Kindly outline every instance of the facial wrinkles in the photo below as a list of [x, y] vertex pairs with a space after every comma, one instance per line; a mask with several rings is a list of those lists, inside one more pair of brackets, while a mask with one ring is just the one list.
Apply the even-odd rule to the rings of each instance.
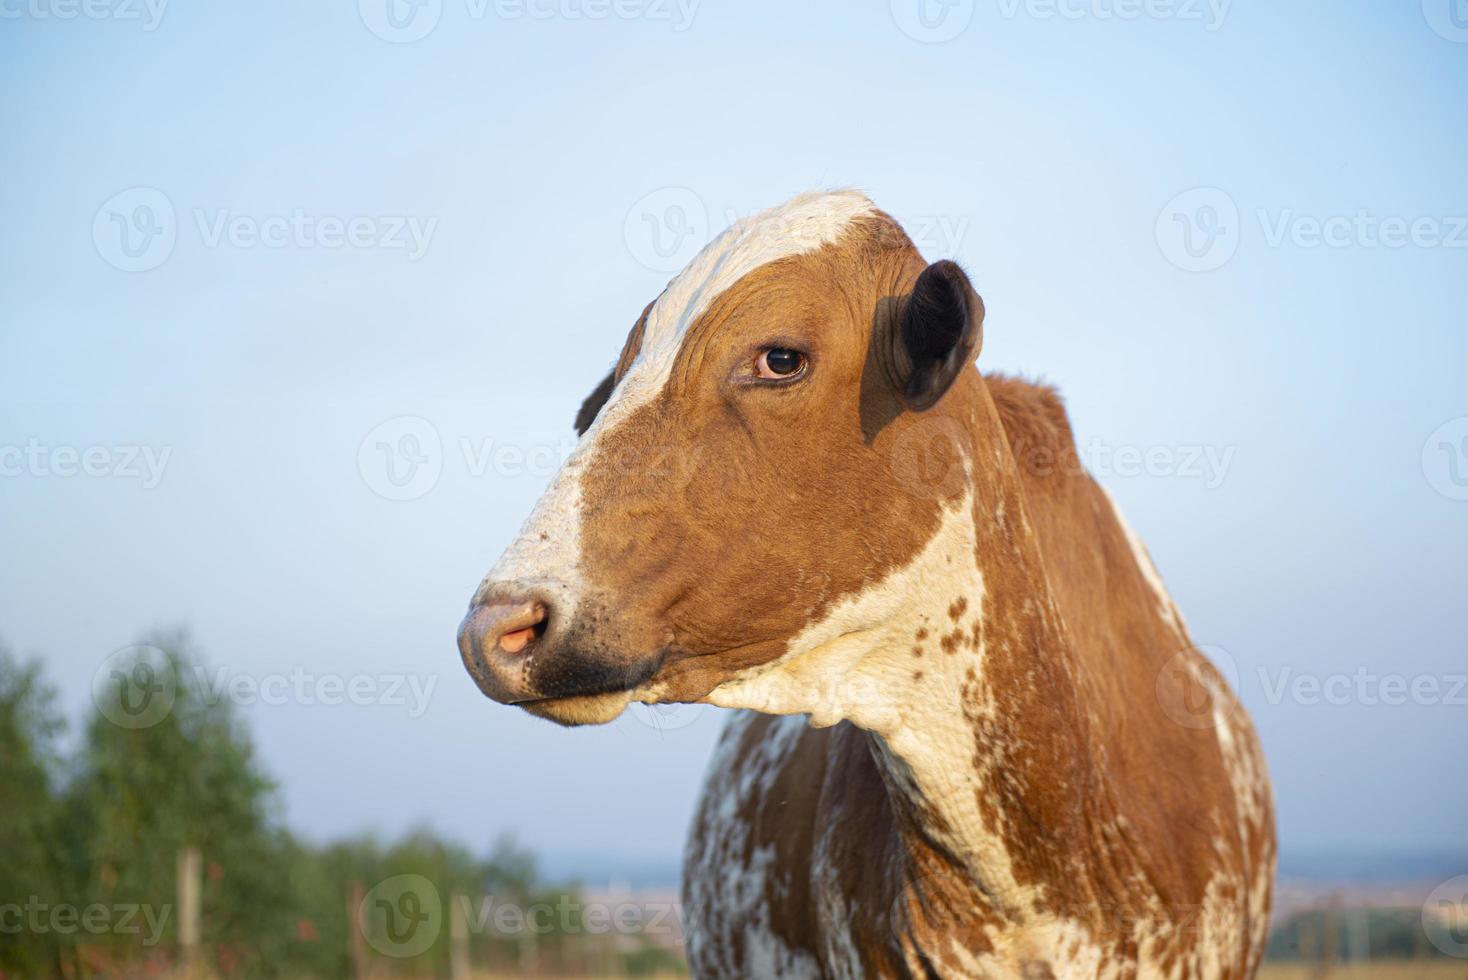
[[573, 617], [585, 590], [580, 567], [582, 536], [582, 477], [604, 443], [604, 435], [664, 389], [688, 329], [722, 293], [759, 266], [835, 243], [854, 220], [879, 213], [865, 194], [848, 190], [800, 195], [782, 205], [738, 221], [707, 245], [669, 285], [647, 314], [637, 354], [608, 401], [553, 480], [515, 539], [481, 584], [475, 602], [484, 601], [492, 582], [514, 582], [539, 585], [551, 591], [563, 615]]
[[650, 311], [637, 357], [612, 399], [637, 405], [646, 402], [663, 389], [689, 329], [725, 291], [759, 267], [781, 259], [804, 254], [836, 242], [854, 221], [879, 213], [868, 197], [855, 191], [803, 194], [784, 204], [736, 222], [702, 250], [669, 285]]

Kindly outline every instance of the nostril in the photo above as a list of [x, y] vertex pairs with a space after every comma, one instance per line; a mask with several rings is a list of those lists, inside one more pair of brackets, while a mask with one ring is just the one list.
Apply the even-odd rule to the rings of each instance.
[[534, 620], [527, 625], [506, 631], [499, 636], [498, 645], [506, 654], [517, 654], [545, 634], [549, 618], [545, 605], [535, 602], [530, 612], [530, 617]]

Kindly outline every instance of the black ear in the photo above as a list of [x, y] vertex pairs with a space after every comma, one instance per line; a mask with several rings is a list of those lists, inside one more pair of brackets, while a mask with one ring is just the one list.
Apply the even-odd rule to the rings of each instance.
[[590, 428], [601, 409], [607, 402], [615, 385], [615, 370], [604, 378], [584, 401], [576, 416], [575, 425], [578, 436], [583, 435]]
[[900, 347], [907, 365], [907, 373], [900, 383], [904, 403], [913, 411], [925, 411], [938, 402], [963, 370], [973, 363], [981, 346], [984, 305], [963, 270], [954, 262], [943, 260], [929, 265], [919, 276], [903, 311], [900, 326]]

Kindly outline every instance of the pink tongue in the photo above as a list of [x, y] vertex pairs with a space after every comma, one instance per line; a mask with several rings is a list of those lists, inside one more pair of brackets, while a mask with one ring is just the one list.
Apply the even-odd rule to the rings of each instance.
[[533, 626], [521, 629], [512, 631], [505, 634], [499, 639], [499, 645], [505, 652], [513, 654], [522, 651], [534, 636]]

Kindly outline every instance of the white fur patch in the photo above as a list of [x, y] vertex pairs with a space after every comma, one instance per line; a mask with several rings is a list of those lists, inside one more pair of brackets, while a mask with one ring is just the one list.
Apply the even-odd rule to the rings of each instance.
[[583, 589], [580, 571], [581, 474], [603, 443], [603, 435], [660, 392], [667, 381], [686, 332], [718, 296], [754, 270], [773, 261], [809, 252], [836, 241], [854, 220], [876, 213], [875, 205], [862, 193], [849, 190], [800, 195], [778, 206], [737, 221], [707, 245], [669, 285], [650, 311], [637, 358], [523, 525], [519, 535], [485, 578], [480, 593], [496, 582], [514, 582], [547, 588], [557, 599], [561, 616], [573, 616]]
[[[737, 976], [815, 978], [822, 974], [811, 955], [789, 947], [775, 932], [766, 898], [775, 859], [774, 848], [751, 846], [752, 825], [738, 818], [738, 813], [749, 801], [767, 795], [805, 726], [797, 717], [779, 719], [754, 751], [741, 760], [737, 750], [755, 714], [745, 712], [736, 714], [727, 725], [711, 761], [700, 809], [709, 829], [705, 835], [690, 834], [685, 859], [683, 914], [689, 941], [689, 959], [696, 973], [722, 977]], [[743, 972], [732, 956], [737, 947], [744, 954]]]
[[1162, 619], [1173, 625], [1180, 637], [1187, 638], [1186, 625], [1180, 612], [1167, 590], [1158, 571], [1141, 539], [1128, 523], [1115, 499], [1105, 487], [1097, 483], [1110, 505], [1117, 521], [1123, 532], [1131, 549], [1139, 570], [1156, 597]]
[[800, 195], [783, 204], [736, 221], [700, 251], [670, 283], [648, 314], [638, 355], [613, 394], [604, 413], [615, 406], [619, 416], [653, 398], [665, 385], [687, 331], [719, 296], [756, 269], [775, 261], [811, 252], [837, 241], [854, 220], [877, 213], [875, 205], [862, 192], [848, 190]]

